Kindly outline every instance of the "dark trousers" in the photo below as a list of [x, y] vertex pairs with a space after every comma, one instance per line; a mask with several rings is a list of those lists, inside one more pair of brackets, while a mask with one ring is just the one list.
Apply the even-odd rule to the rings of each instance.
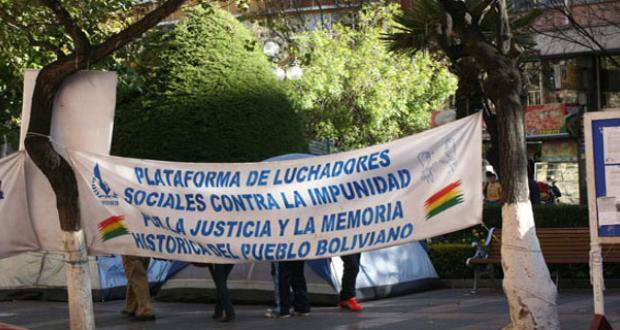
[[294, 300], [292, 301], [295, 312], [306, 313], [310, 311], [310, 306], [307, 294], [307, 287], [304, 272], [304, 261], [287, 261], [278, 263], [279, 270], [278, 274], [279, 276], [278, 282], [280, 298], [280, 315], [285, 315], [289, 314], [291, 305], [290, 300], [290, 290], [292, 286]]
[[360, 265], [360, 261], [361, 253], [357, 253], [355, 254], [341, 256], [344, 266], [343, 274], [342, 279], [342, 285], [340, 295], [340, 301], [347, 300], [356, 296], [356, 279], [359, 272]]
[[227, 279], [233, 267], [233, 264], [210, 264], [208, 268], [213, 279], [216, 287], [216, 297], [217, 301], [215, 305], [215, 315], [221, 316], [224, 311], [228, 317], [235, 315], [234, 309], [231, 301], [227, 286]]

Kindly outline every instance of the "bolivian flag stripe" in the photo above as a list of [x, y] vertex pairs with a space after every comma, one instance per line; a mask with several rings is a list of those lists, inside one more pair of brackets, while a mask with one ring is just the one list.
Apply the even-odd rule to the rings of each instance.
[[124, 224], [124, 218], [121, 214], [121, 216], [113, 216], [99, 223], [98, 228], [101, 236], [104, 242], [115, 237], [123, 235], [130, 234]]
[[464, 201], [462, 192], [460, 188], [461, 183], [460, 179], [446, 186], [426, 200], [425, 204], [426, 218], [427, 220], [436, 215], [446, 210], [451, 207], [461, 203]]

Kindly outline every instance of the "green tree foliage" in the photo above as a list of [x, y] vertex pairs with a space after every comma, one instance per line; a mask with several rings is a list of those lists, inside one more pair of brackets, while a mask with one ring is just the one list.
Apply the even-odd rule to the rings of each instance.
[[300, 121], [294, 112], [283, 84], [275, 79], [271, 66], [251, 32], [227, 12], [205, 5], [186, 10], [188, 16], [169, 30], [161, 30], [144, 37], [143, 49], [132, 64], [141, 81], [133, 84], [134, 88], [121, 94], [117, 111], [112, 153], [124, 156], [168, 160], [214, 162], [243, 161], [259, 161], [275, 155], [306, 150]]
[[[0, 59], [0, 144], [5, 134], [15, 145], [19, 133], [24, 69], [39, 69], [57, 59], [60, 52], [69, 53], [75, 48], [73, 42], [65, 28], [61, 25], [57, 24], [55, 15], [46, 7], [35, 1], [27, 0], [0, 0]], [[101, 42], [106, 36], [119, 31], [134, 19], [129, 8], [138, 2], [134, 0], [95, 0], [75, 1], [63, 0], [62, 4], [81, 27], [88, 31], [88, 37], [94, 42]]]
[[353, 28], [345, 25], [336, 25], [331, 31], [321, 30], [304, 33], [298, 38], [298, 47], [303, 56], [304, 75], [302, 79], [291, 82], [292, 96], [305, 121], [306, 134], [315, 139], [328, 139], [334, 142], [336, 147], [345, 150], [385, 142], [429, 128], [430, 110], [437, 109], [455, 89], [456, 81], [443, 65], [422, 54], [411, 57], [389, 53], [382, 38], [383, 34], [390, 33], [394, 15], [399, 12], [398, 5], [368, 5], [358, 12], [357, 26]]

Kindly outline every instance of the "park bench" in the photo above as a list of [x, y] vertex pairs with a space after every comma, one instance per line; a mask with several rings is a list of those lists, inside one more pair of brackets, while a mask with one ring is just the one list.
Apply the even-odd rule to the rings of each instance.
[[[590, 232], [588, 227], [581, 228], [540, 228], [536, 230], [543, 256], [547, 264], [589, 264], [590, 240]], [[485, 274], [489, 276], [494, 284], [495, 282], [493, 265], [501, 263], [501, 229], [490, 228], [487, 237], [483, 244], [474, 243], [477, 249], [473, 257], [467, 259], [466, 264], [474, 268], [474, 284], [473, 291], [477, 291], [477, 283], [480, 276]], [[612, 245], [607, 244], [602, 246], [602, 253], [604, 262], [616, 263], [620, 262], [620, 248], [616, 248]], [[556, 272], [556, 285], [558, 284], [559, 276]]]

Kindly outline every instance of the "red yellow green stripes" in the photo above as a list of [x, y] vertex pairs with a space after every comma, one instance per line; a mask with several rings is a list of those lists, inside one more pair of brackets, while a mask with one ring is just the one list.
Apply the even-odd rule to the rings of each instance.
[[124, 235], [129, 234], [129, 233], [124, 223], [124, 218], [123, 214], [118, 216], [112, 216], [103, 221], [99, 223], [98, 228], [103, 241], [106, 241], [113, 238]]
[[426, 217], [427, 220], [440, 213], [464, 201], [463, 196], [462, 190], [460, 188], [461, 182], [462, 181], [458, 180], [451, 183], [430, 197], [425, 201], [425, 205]]

